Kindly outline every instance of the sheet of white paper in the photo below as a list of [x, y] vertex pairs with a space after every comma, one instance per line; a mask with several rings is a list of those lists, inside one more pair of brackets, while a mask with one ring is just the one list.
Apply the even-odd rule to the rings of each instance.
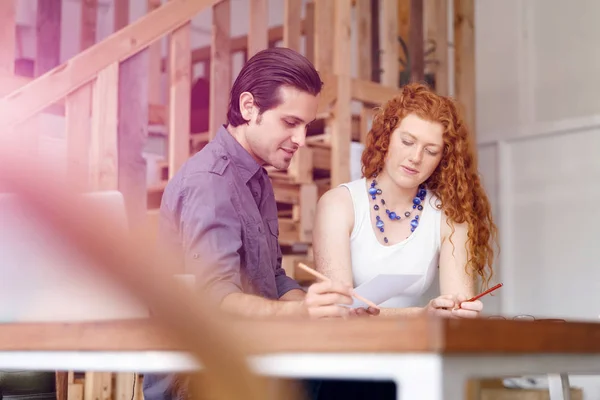
[[[370, 280], [355, 288], [354, 291], [358, 294], [378, 305], [392, 298], [400, 295], [408, 288], [419, 280], [423, 276], [418, 274], [410, 274], [406, 275], [398, 274], [380, 274]], [[367, 305], [363, 302], [354, 298], [354, 303], [349, 307], [354, 308], [367, 307]]]

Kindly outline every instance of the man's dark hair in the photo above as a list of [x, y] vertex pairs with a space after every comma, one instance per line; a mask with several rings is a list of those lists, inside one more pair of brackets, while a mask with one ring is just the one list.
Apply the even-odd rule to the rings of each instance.
[[319, 94], [323, 84], [317, 71], [310, 61], [297, 52], [288, 48], [276, 47], [260, 51], [248, 60], [239, 73], [231, 89], [229, 106], [227, 114], [228, 123], [234, 127], [249, 122], [242, 117], [239, 106], [240, 95], [244, 92], [252, 93], [260, 114], [281, 104], [281, 100], [278, 89], [282, 86], [290, 86], [315, 96]]

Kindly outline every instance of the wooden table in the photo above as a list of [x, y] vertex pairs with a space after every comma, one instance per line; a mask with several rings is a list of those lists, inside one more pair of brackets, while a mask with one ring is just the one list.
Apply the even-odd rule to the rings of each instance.
[[[401, 319], [370, 318], [344, 321], [250, 320], [231, 320], [230, 327], [239, 333], [238, 339], [251, 350], [250, 362], [258, 373], [277, 377], [298, 378], [349, 378], [394, 380], [398, 386], [398, 399], [463, 399], [465, 383], [467, 378], [555, 374], [600, 374], [600, 323], [496, 320], [452, 320], [421, 318]], [[192, 358], [152, 321], [144, 319], [90, 323], [34, 323], [0, 324], [0, 368], [109, 371], [114, 372], [164, 372], [187, 371], [200, 367]], [[562, 398], [562, 388], [551, 388], [552, 400]]]

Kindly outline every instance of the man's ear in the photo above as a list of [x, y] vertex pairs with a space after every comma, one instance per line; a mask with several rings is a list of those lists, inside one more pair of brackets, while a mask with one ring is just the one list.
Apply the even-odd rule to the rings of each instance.
[[254, 99], [253, 95], [248, 92], [243, 92], [240, 96], [239, 100], [239, 104], [240, 112], [243, 118], [247, 121], [251, 121], [253, 116], [257, 110], [255, 106]]

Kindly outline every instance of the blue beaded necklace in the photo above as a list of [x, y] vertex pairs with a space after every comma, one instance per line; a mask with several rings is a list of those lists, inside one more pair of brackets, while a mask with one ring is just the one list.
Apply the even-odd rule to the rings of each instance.
[[[422, 203], [425, 199], [427, 192], [425, 187], [422, 183], [419, 187], [416, 197], [413, 198], [413, 202], [412, 209], [415, 210], [422, 211], [423, 207]], [[382, 190], [377, 187], [377, 181], [373, 179], [368, 190], [368, 192], [376, 203], [376, 199], [378, 195], [382, 195]], [[377, 212], [375, 225], [383, 234], [384, 230], [384, 220], [379, 216], [380, 206], [374, 203], [373, 209]], [[381, 197], [380, 202], [384, 208], [389, 219], [393, 221], [400, 220], [401, 216], [395, 212], [388, 209], [386, 206], [385, 200]], [[411, 232], [415, 231], [419, 224], [419, 219], [420, 217], [417, 213], [410, 222], [411, 226]], [[408, 218], [412, 215], [412, 210], [404, 212], [404, 216]], [[388, 238], [384, 236], [384, 242], [388, 244]], [[377, 177], [375, 174], [373, 178]]]

